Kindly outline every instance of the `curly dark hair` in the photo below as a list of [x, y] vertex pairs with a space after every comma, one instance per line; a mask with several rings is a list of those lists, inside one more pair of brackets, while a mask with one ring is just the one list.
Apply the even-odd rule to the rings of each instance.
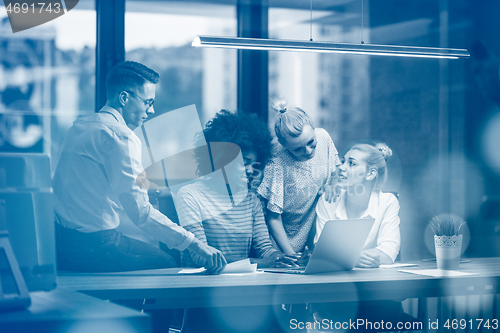
[[[271, 154], [271, 144], [272, 138], [267, 124], [263, 121], [255, 114], [245, 113], [241, 111], [233, 112], [226, 110], [221, 110], [216, 116], [207, 123], [203, 132], [206, 142], [228, 142], [236, 144], [243, 150], [254, 150], [257, 155], [257, 162], [259, 162], [259, 169], [263, 169]], [[205, 173], [201, 169], [199, 164], [199, 171]]]

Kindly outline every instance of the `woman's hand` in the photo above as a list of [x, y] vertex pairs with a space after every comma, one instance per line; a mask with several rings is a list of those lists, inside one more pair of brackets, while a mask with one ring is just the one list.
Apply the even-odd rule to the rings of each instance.
[[360, 255], [356, 264], [356, 267], [365, 268], [378, 268], [381, 262], [380, 255], [380, 253], [375, 249], [366, 249], [368, 250], [363, 250]]
[[312, 254], [312, 251], [306, 246], [303, 252], [301, 253], [299, 258], [297, 258], [297, 264], [300, 266], [305, 266], [307, 265]]
[[323, 185], [318, 192], [318, 196], [324, 195], [325, 200], [330, 203], [333, 201], [334, 203], [340, 195], [341, 191], [341, 190], [340, 186], [336, 185]]
[[274, 259], [274, 263], [273, 267], [298, 267], [297, 261], [300, 256], [300, 254], [295, 254], [291, 255], [280, 252], [276, 252]]

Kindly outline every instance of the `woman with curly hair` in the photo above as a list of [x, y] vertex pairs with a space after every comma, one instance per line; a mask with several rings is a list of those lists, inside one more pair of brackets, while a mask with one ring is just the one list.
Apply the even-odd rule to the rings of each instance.
[[[192, 233], [201, 241], [221, 250], [228, 262], [249, 257], [251, 250], [258, 258], [279, 258], [281, 253], [272, 247], [262, 211], [261, 203], [255, 194], [248, 190], [249, 179], [256, 173], [256, 163], [265, 164], [270, 155], [272, 139], [266, 124], [254, 115], [239, 112], [233, 113], [222, 109], [206, 126], [203, 133], [211, 154], [211, 163], [202, 163], [207, 157], [197, 155], [199, 175], [206, 175], [198, 182], [184, 186], [179, 191], [175, 200], [180, 225]], [[202, 267], [202, 260], [196, 254], [183, 252], [181, 256], [183, 266]], [[239, 146], [244, 164], [240, 164], [236, 158], [239, 149], [234, 153], [235, 145]]]
[[[193, 233], [198, 240], [220, 250], [228, 262], [251, 257], [251, 253], [271, 265], [280, 262], [291, 264], [295, 259], [288, 258], [281, 252], [273, 248], [263, 214], [262, 205], [254, 192], [248, 190], [248, 180], [255, 172], [254, 167], [258, 161], [262, 166], [269, 158], [271, 147], [271, 136], [266, 124], [255, 116], [240, 112], [232, 113], [222, 109], [207, 125], [203, 132], [207, 145], [211, 158], [207, 159], [207, 151], [201, 148], [195, 153], [198, 164], [198, 171], [201, 176], [206, 175], [198, 182], [181, 187], [177, 195], [175, 201], [180, 223], [187, 230]], [[206, 309], [189, 309], [185, 314], [185, 332], [223, 332], [248, 331], [248, 327], [255, 327], [255, 332], [275, 332], [277, 325], [272, 307], [253, 307], [214, 308]], [[184, 251], [181, 255], [182, 266], [201, 267], [203, 263], [201, 258], [192, 251]], [[241, 150], [243, 162], [236, 158]]]
[[[229, 142], [238, 145], [243, 153], [250, 153], [251, 157], [255, 156], [255, 160], [249, 161], [249, 186], [252, 191], [255, 191], [261, 181], [263, 169], [271, 156], [271, 144], [272, 138], [267, 125], [254, 114], [248, 114], [241, 112], [232, 113], [227, 110], [221, 110], [215, 117], [208, 122], [203, 132], [204, 138], [207, 143], [224, 142]], [[202, 163], [198, 163], [198, 169], [201, 174], [206, 174], [212, 171], [207, 169], [208, 165]], [[214, 159], [218, 159], [219, 155], [225, 152], [212, 152]], [[221, 163], [224, 163], [224, 156], [221, 156]]]

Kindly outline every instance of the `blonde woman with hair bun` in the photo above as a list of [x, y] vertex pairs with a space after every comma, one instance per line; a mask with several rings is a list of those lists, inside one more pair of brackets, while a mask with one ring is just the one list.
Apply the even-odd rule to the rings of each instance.
[[304, 251], [306, 245], [313, 245], [316, 215], [315, 207], [324, 186], [330, 183], [336, 168], [340, 163], [337, 150], [329, 134], [323, 129], [314, 127], [311, 120], [304, 110], [298, 107], [289, 107], [285, 100], [276, 100], [271, 107], [278, 113], [275, 124], [275, 131], [278, 142], [274, 145], [271, 159], [265, 168], [263, 179], [257, 191], [260, 196], [265, 199], [267, 209], [266, 218], [272, 238], [281, 251], [289, 255], [293, 255]]
[[399, 207], [398, 199], [391, 193], [383, 193], [380, 189], [387, 179], [387, 160], [392, 156], [392, 151], [384, 142], [373, 145], [363, 143], [353, 145], [351, 149], [346, 153], [341, 164], [338, 169], [338, 174], [336, 188], [340, 189], [340, 197], [334, 202], [329, 202], [323, 197], [319, 200], [316, 210], [317, 214], [315, 243], [317, 241], [326, 222], [335, 219], [360, 218], [370, 217], [375, 219], [374, 223], [356, 265], [364, 268], [377, 267], [381, 264], [392, 264], [397, 256], [400, 248]]
[[[317, 241], [326, 222], [335, 219], [360, 218], [374, 218], [375, 220], [356, 264], [359, 268], [375, 268], [382, 264], [392, 264], [399, 253], [400, 245], [400, 235], [399, 202], [394, 194], [381, 192], [381, 188], [387, 178], [387, 160], [392, 156], [392, 150], [384, 143], [369, 144], [363, 143], [354, 144], [344, 156], [342, 163], [339, 167], [336, 188], [340, 188], [340, 195], [335, 202], [328, 202], [324, 197], [320, 198], [316, 208], [317, 214], [316, 226], [317, 230], [315, 241]], [[322, 322], [325, 318], [339, 322], [362, 319], [366, 321], [391, 322], [395, 328], [396, 323], [418, 321], [417, 319], [405, 314], [400, 301], [387, 300], [367, 301], [324, 303], [312, 304], [314, 320]]]

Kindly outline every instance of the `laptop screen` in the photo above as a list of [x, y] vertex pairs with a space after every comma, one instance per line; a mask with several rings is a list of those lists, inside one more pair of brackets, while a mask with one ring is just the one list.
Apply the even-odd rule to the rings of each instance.
[[317, 242], [308, 265], [306, 269], [306, 273], [313, 273], [346, 270], [352, 269], [355, 265], [375, 220], [372, 218], [355, 219], [335, 220], [327, 221]]

